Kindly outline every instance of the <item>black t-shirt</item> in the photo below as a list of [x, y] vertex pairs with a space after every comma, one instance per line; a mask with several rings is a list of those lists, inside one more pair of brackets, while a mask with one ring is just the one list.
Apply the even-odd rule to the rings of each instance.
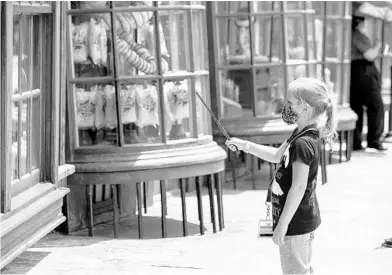
[[296, 129], [288, 140], [290, 144], [283, 156], [278, 166], [274, 180], [270, 187], [271, 193], [272, 212], [273, 220], [273, 230], [277, 225], [285, 204], [287, 196], [292, 184], [292, 164], [297, 161], [305, 164], [309, 166], [309, 172], [307, 186], [303, 197], [298, 208], [288, 226], [287, 236], [305, 234], [314, 231], [320, 225], [321, 221], [319, 208], [315, 190], [317, 181], [317, 175], [320, 157], [319, 155], [321, 142], [320, 138], [320, 134], [317, 128], [312, 125], [305, 128], [298, 134]]

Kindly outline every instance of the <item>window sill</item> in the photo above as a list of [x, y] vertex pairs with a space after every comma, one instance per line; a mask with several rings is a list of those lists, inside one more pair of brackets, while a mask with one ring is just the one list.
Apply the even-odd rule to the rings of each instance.
[[70, 164], [65, 164], [58, 167], [58, 181], [60, 181], [73, 174], [74, 172], [75, 174], [75, 166]]

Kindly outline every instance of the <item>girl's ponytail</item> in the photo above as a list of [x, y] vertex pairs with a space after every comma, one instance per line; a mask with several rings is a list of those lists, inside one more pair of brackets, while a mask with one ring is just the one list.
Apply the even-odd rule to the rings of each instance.
[[326, 109], [325, 108], [327, 118], [325, 126], [323, 130], [323, 136], [325, 141], [329, 144], [331, 149], [334, 142], [337, 138], [338, 137], [337, 130], [337, 122], [338, 124], [337, 117], [337, 107], [335, 103], [334, 103], [329, 99], [328, 98], [328, 103]]

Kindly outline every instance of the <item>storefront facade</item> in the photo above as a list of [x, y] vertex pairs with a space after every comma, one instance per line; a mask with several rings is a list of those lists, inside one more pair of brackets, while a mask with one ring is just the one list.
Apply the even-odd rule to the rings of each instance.
[[65, 164], [65, 119], [65, 84], [62, 64], [65, 56], [61, 55], [64, 49], [61, 45], [61, 4], [53, 2], [1, 2], [1, 81], [0, 120], [1, 124], [0, 139], [0, 156], [1, 212], [0, 216], [1, 238], [1, 268], [41, 238], [64, 222], [65, 217], [62, 213], [63, 199], [69, 191], [66, 181], [67, 175], [74, 173], [74, 166]]
[[[71, 190], [69, 196], [68, 227], [71, 232], [112, 219], [118, 206], [121, 218], [133, 218], [138, 211], [140, 227], [141, 213], [137, 210], [140, 187], [144, 189], [143, 196], [150, 197], [155, 193], [165, 193], [167, 189], [181, 187], [183, 180], [193, 180], [197, 177], [208, 177], [223, 171], [226, 153], [213, 141], [210, 118], [196, 93], [209, 102], [209, 81], [206, 21], [206, 6], [200, 2], [177, 2], [173, 1], [151, 2], [93, 2], [68, 2], [67, 12], [68, 76], [68, 98], [67, 121], [70, 143], [67, 151], [68, 161], [76, 166], [76, 173], [69, 178], [68, 185]], [[113, 211], [107, 211], [112, 206]]]

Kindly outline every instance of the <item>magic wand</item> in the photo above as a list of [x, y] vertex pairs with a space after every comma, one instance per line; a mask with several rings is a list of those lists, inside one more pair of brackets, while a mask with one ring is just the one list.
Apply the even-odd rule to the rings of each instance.
[[[203, 104], [215, 122], [218, 126], [220, 130], [223, 134], [227, 140], [230, 140], [230, 137], [227, 132], [224, 128], [220, 121], [219, 121], [203, 99], [199, 94], [197, 91], [196, 94]], [[231, 145], [234, 146], [237, 154], [239, 154], [240, 153], [236, 145]]]

